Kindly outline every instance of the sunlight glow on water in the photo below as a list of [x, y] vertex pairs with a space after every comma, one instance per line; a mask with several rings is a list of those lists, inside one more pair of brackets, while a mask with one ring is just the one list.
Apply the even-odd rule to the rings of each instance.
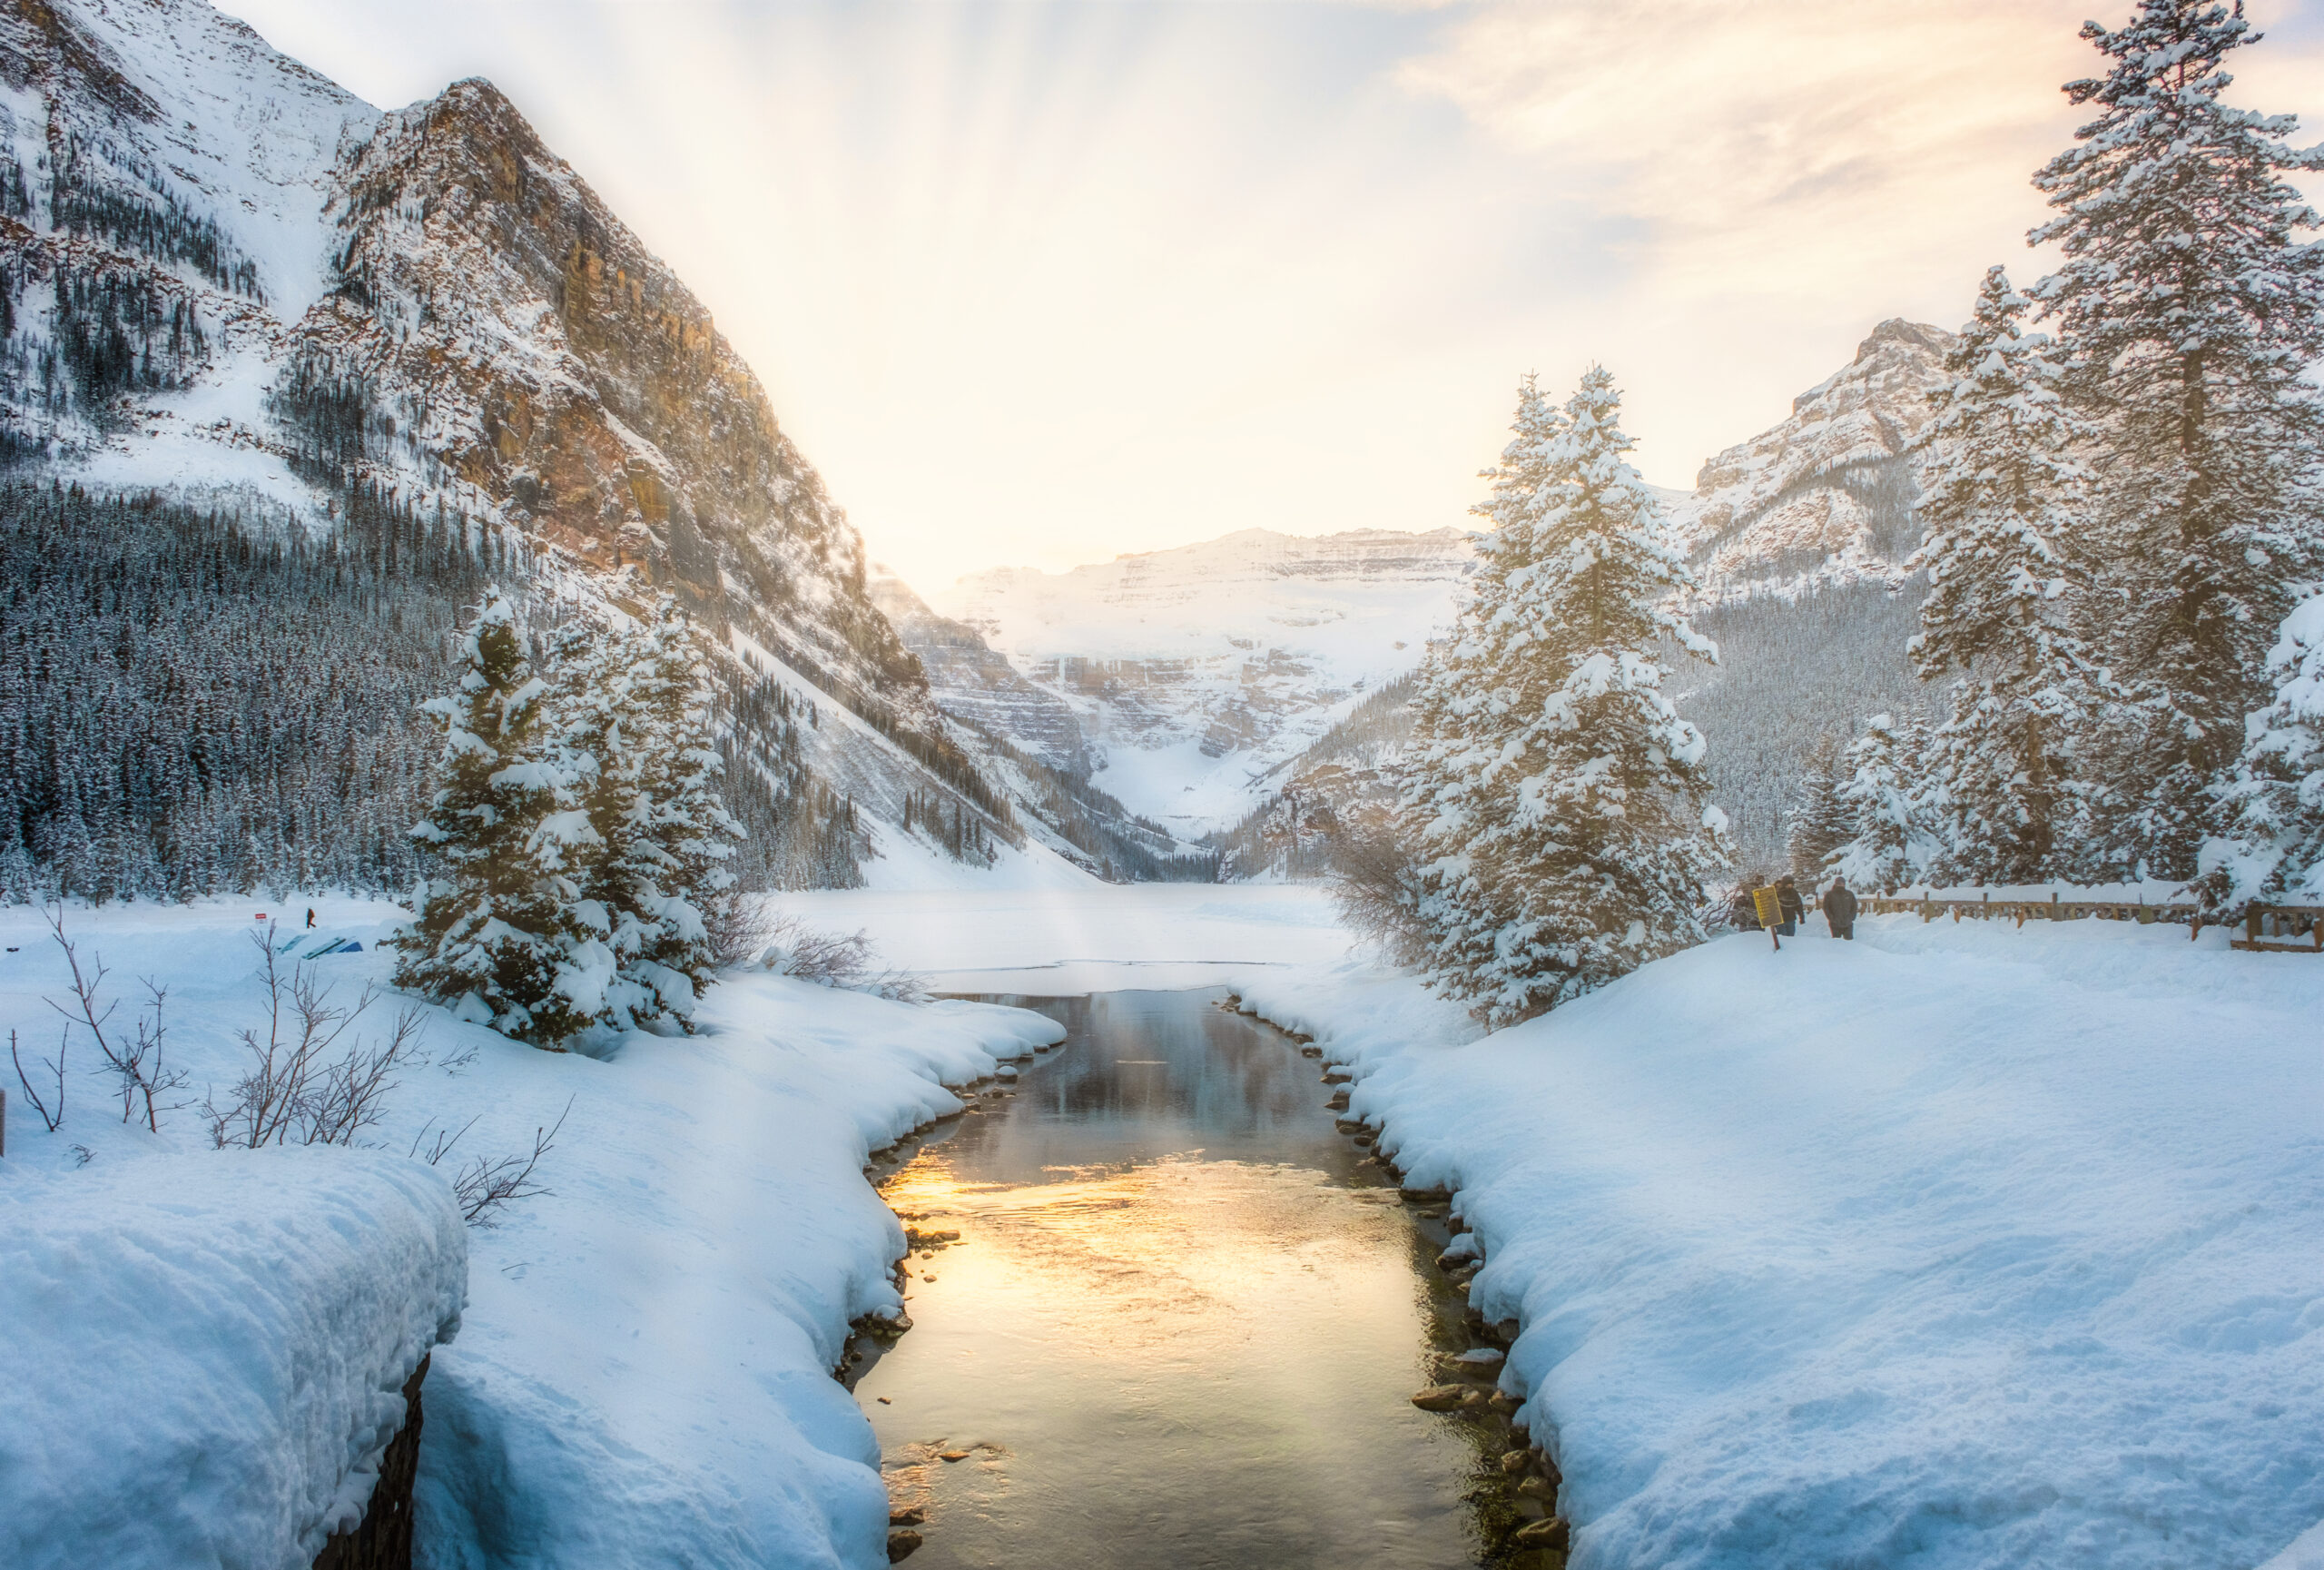
[[912, 1259], [911, 1330], [856, 1387], [881, 1436], [893, 1500], [928, 1513], [914, 1565], [1038, 1570], [1142, 1570], [1147, 1566], [1468, 1566], [1480, 1563], [1470, 1491], [1482, 1440], [1465, 1425], [1416, 1411], [1408, 1400], [1466, 1340], [1442, 1318], [1446, 1297], [1429, 1264], [1439, 1245], [1423, 1237], [1386, 1178], [1336, 1132], [1315, 1065], [1284, 1039], [1192, 993], [1121, 993], [1043, 1003], [1073, 1031], [1066, 1048], [1025, 1068], [1016, 1094], [938, 1134], [884, 1188], [897, 1211], [924, 1230], [958, 1228], [960, 1242]]

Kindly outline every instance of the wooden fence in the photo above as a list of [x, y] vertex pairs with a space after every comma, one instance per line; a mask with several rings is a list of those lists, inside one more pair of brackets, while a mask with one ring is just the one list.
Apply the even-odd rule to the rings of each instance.
[[2247, 908], [2244, 924], [2246, 935], [2230, 943], [2235, 949], [2268, 952], [2324, 953], [2324, 906], [2269, 906], [2254, 904]]
[[1868, 913], [1918, 913], [1926, 922], [1946, 914], [1953, 920], [2009, 920], [2021, 928], [2028, 920], [2070, 920], [2096, 919], [2191, 924], [2191, 938], [2200, 933], [2203, 919], [2200, 908], [2192, 903], [2152, 904], [2132, 901], [2065, 901], [2053, 896], [2047, 900], [1904, 898], [1869, 895], [1860, 902]]
[[[2136, 902], [2042, 900], [1946, 899], [1866, 896], [1860, 905], [1866, 913], [1917, 913], [1926, 922], [1948, 914], [1952, 920], [2009, 920], [2021, 928], [2027, 921], [2098, 919], [2190, 924], [2191, 938], [2200, 934], [2205, 921], [2200, 907], [2189, 903], [2152, 904]], [[2235, 949], [2282, 953], [2324, 953], [2324, 906], [2254, 905], [2246, 907], [2243, 936], [2230, 943]]]

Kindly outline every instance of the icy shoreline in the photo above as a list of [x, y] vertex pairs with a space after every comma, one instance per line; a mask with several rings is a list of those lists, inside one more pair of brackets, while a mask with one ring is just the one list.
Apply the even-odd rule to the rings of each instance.
[[1650, 967], [1549, 1018], [1490, 1037], [1411, 981], [1363, 963], [1242, 978], [1242, 1006], [1315, 1041], [1354, 1074], [1349, 1115], [1367, 1120], [1409, 1185], [1452, 1189], [1486, 1255], [1471, 1298], [1487, 1319], [1521, 1322], [1505, 1379], [1563, 1471], [1576, 1566], [1914, 1564], [1962, 1567], [2082, 1563], [2242, 1570], [2271, 1556], [2324, 1516], [2324, 1273], [2313, 1244], [2324, 1221], [2323, 1070], [2324, 967], [2124, 924], [2020, 932], [1896, 918], [1863, 922], [1855, 945], [1815, 936], [1775, 955], [1749, 936], [1725, 939]]

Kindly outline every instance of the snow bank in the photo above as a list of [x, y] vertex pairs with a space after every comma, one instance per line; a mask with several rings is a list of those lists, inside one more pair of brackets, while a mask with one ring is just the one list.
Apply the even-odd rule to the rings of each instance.
[[[904, 1250], [901, 1226], [861, 1173], [869, 1152], [962, 1105], [951, 1091], [1062, 1033], [1044, 1016], [967, 1003], [916, 1007], [760, 973], [710, 988], [692, 1038], [631, 1033], [598, 1057], [536, 1051], [431, 1009], [422, 1044], [429, 1061], [404, 1074], [376, 1139], [398, 1153], [438, 1131], [467, 1130], [448, 1162], [529, 1150], [536, 1131], [566, 1119], [538, 1174], [550, 1191], [510, 1208], [495, 1229], [470, 1232], [470, 1300], [460, 1338], [431, 1364], [415, 1506], [421, 1566], [825, 1567], [884, 1565], [886, 1503], [871, 1424], [832, 1377], [852, 1318], [901, 1308], [887, 1268]], [[260, 1022], [247, 928], [256, 909], [302, 917], [304, 897], [292, 909], [236, 902], [71, 913], [84, 960], [100, 952], [117, 979], [152, 975], [170, 988], [172, 1062], [222, 1093], [241, 1068], [233, 1030]], [[88, 1068], [94, 1052], [76, 1046], [68, 1121], [52, 1136], [11, 1096], [5, 1175], [45, 1170], [60, 1183], [132, 1170], [164, 1150], [188, 1168], [231, 1170], [239, 1156], [212, 1150], [194, 1114], [165, 1117], [160, 1137], [122, 1124]], [[34, 912], [0, 909], [0, 1022], [49, 1052], [56, 1022], [41, 997], [63, 995], [63, 966]], [[402, 913], [383, 903], [318, 898], [315, 942], [347, 935], [365, 947], [315, 962], [345, 998], [390, 969], [378, 941]], [[79, 1421], [81, 1379], [46, 1387], [43, 1425]], [[144, 1496], [186, 1492], [183, 1466], [140, 1484]], [[94, 1444], [118, 1437], [129, 1412], [84, 1424]], [[76, 1172], [76, 1142], [94, 1156]]]
[[448, 1182], [425, 1166], [399, 1157], [329, 1150], [135, 1158], [59, 1172], [0, 1162], [0, 1562], [12, 1567], [231, 1565], [287, 1569], [310, 1565], [327, 1535], [360, 1521], [386, 1446], [406, 1420], [401, 1387], [430, 1348], [457, 1330], [465, 1294], [468, 1238]]
[[1316, 1038], [1357, 1072], [1350, 1112], [1386, 1126], [1381, 1143], [1415, 1182], [1452, 1185], [1489, 1257], [1471, 1292], [1486, 1316], [1523, 1322], [1504, 1377], [1563, 1467], [1577, 1565], [2253, 1566], [2324, 1516], [2324, 968], [2297, 957], [2228, 953], [2223, 933], [2099, 923], [2020, 929], [1896, 917], [1860, 921], [1856, 943], [1807, 936], [1774, 954], [1760, 933], [1728, 937], [1649, 967], [1542, 1020], [1487, 1037], [1412, 982], [1362, 966], [1246, 978], [1245, 1005]]

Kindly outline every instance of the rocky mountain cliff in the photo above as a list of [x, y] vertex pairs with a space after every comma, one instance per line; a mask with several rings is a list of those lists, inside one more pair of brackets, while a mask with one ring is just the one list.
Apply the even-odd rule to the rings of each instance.
[[1092, 762], [1093, 783], [1185, 838], [1233, 824], [1265, 794], [1271, 775], [1328, 731], [1355, 703], [1417, 664], [1429, 634], [1448, 620], [1473, 558], [1471, 533], [1446, 528], [1427, 534], [1367, 530], [1303, 538], [1255, 528], [1177, 549], [1134, 555], [1059, 574], [1009, 568], [971, 576], [934, 598], [945, 617], [1001, 654], [1021, 686], [1009, 686], [1010, 713], [996, 710], [995, 667], [957, 658], [940, 633], [907, 622], [904, 636], [927, 666], [940, 704], [957, 714], [982, 713], [1020, 746], [1039, 747], [1056, 711], [1029, 706], [1025, 687], [1045, 695], [1076, 719]]
[[821, 793], [899, 823], [906, 803], [940, 799], [1018, 840], [1010, 809], [931, 700], [920, 666], [871, 599], [861, 539], [778, 423], [762, 387], [699, 303], [487, 82], [461, 82], [429, 102], [381, 114], [198, 0], [8, 0], [0, 8], [0, 454], [21, 472], [64, 474], [85, 485], [251, 509], [326, 537], [365, 499], [389, 503], [481, 547], [549, 594], [622, 604], [653, 590], [679, 593], [725, 642], [740, 731], [777, 687], [781, 711], [836, 709], [861, 724], [781, 726], [741, 748], [768, 774], [773, 805]]
[[1866, 580], [1901, 581], [1901, 564], [1918, 542], [1919, 527], [1912, 513], [1920, 491], [1916, 448], [1929, 420], [1928, 395], [1943, 381], [1943, 360], [1955, 336], [1938, 328], [1892, 319], [1876, 325], [1848, 365], [1796, 399], [1787, 419], [1712, 458], [1701, 469], [1694, 494], [1670, 507], [1670, 519], [1711, 599], [1727, 600]]

